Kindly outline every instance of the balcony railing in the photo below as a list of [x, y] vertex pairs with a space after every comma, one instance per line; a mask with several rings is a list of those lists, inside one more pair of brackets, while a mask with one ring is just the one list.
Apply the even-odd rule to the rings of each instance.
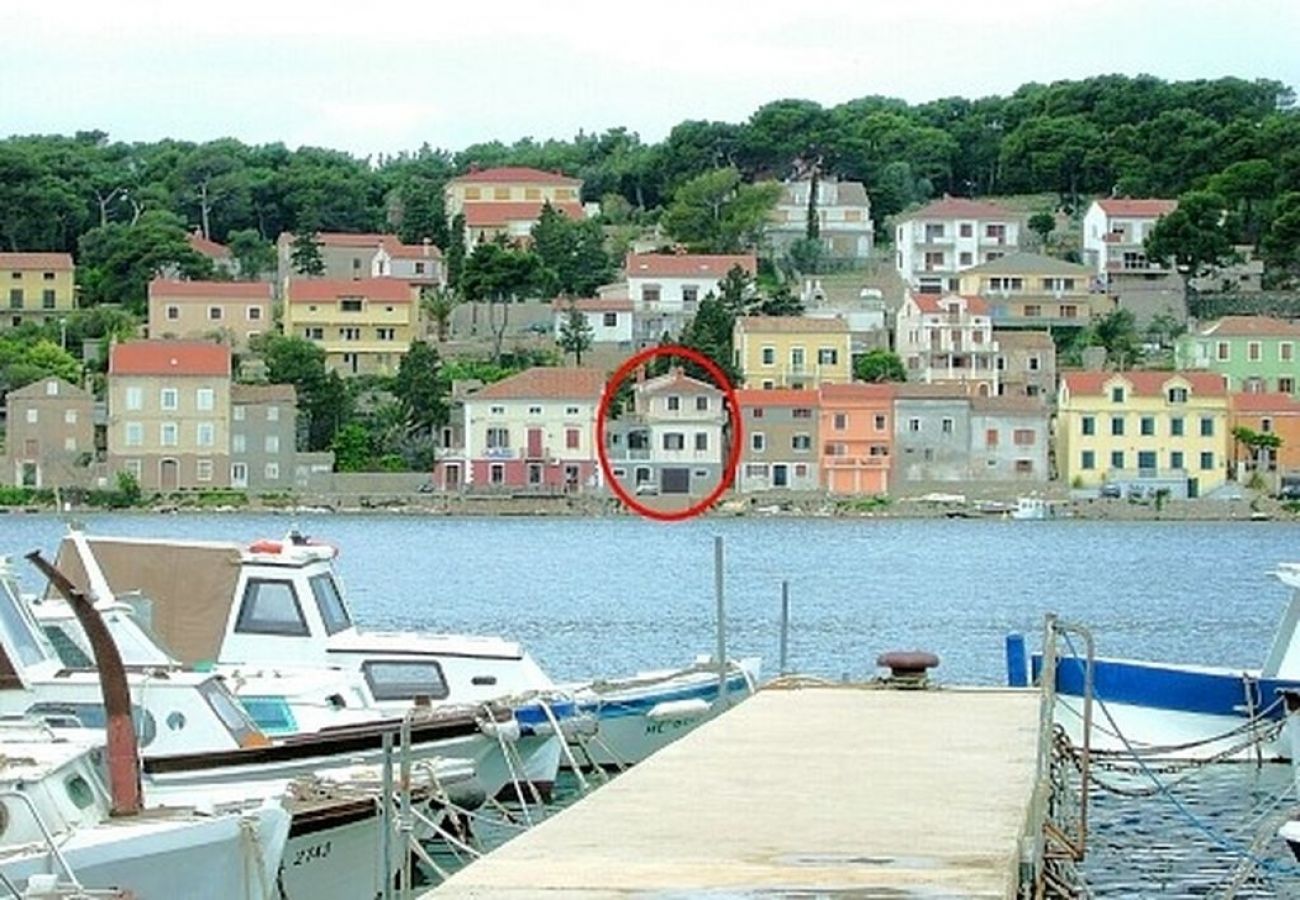
[[823, 459], [823, 465], [827, 468], [860, 468], [879, 469], [888, 468], [891, 458], [887, 456], [853, 455], [825, 455]]

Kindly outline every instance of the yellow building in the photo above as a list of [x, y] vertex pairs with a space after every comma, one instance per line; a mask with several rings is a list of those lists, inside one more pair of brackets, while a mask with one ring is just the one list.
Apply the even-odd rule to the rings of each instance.
[[1080, 488], [1110, 485], [1120, 494], [1145, 494], [1164, 488], [1174, 497], [1199, 497], [1219, 487], [1226, 479], [1230, 447], [1228, 395], [1222, 377], [1207, 372], [1069, 372], [1062, 375], [1058, 396], [1056, 459], [1060, 479]]
[[16, 327], [28, 322], [40, 323], [50, 316], [58, 317], [75, 308], [74, 264], [71, 255], [66, 253], [0, 253], [0, 283], [5, 293], [0, 299], [7, 314], [2, 323], [7, 327]]
[[108, 408], [107, 444], [109, 471], [132, 473], [146, 490], [165, 491], [180, 488], [223, 487], [229, 485], [231, 354], [229, 346], [204, 342], [151, 340], [122, 343], [111, 348], [107, 384]]
[[1038, 328], [1059, 326], [1083, 327], [1093, 319], [1112, 310], [1114, 305], [1104, 292], [1094, 290], [1094, 273], [1085, 266], [1037, 254], [1014, 252], [964, 270], [959, 275], [959, 290], [962, 295], [980, 297], [989, 305], [994, 327]]
[[351, 280], [312, 279], [288, 281], [282, 322], [284, 333], [313, 341], [326, 351], [326, 366], [343, 374], [393, 374], [418, 332], [420, 309], [417, 289], [405, 280], [390, 278]]
[[500, 234], [514, 241], [527, 241], [545, 203], [549, 203], [558, 211], [574, 220], [580, 220], [585, 216], [580, 201], [582, 180], [526, 167], [502, 167], [476, 171], [448, 180], [444, 192], [446, 214], [449, 222], [462, 213], [465, 218], [465, 240], [468, 247], [495, 239]]
[[851, 341], [848, 325], [843, 319], [750, 316], [737, 318], [733, 333], [734, 360], [742, 373], [743, 387], [750, 389], [815, 389], [824, 384], [848, 384], [852, 379]]

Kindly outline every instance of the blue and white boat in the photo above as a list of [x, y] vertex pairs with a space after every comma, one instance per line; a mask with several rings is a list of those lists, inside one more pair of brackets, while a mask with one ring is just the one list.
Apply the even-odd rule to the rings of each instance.
[[[1280, 564], [1272, 575], [1291, 590], [1291, 596], [1262, 668], [1232, 668], [1099, 657], [1092, 662], [1093, 697], [1102, 703], [1094, 708], [1091, 745], [1095, 751], [1138, 754], [1151, 758], [1198, 759], [1219, 758], [1245, 760], [1291, 758], [1282, 730], [1286, 715], [1279, 691], [1283, 689], [1300, 690], [1300, 563]], [[1077, 745], [1083, 740], [1083, 707], [1088, 663], [1080, 655], [1058, 656], [1056, 684], [1056, 718]], [[1008, 683], [1014, 687], [1039, 682], [1043, 663], [1041, 652], [1027, 656], [1024, 636], [1011, 634], [1006, 643]]]

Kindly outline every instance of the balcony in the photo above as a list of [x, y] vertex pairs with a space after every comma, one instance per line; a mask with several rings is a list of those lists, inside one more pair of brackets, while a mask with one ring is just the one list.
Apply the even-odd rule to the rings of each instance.
[[629, 448], [621, 446], [611, 446], [607, 448], [607, 455], [612, 460], [641, 461], [647, 461], [651, 459], [652, 451], [648, 448]]
[[516, 458], [516, 452], [513, 448], [505, 447], [497, 447], [493, 448], [486, 448], [482, 454], [483, 458], [495, 460], [507, 460]]
[[887, 469], [890, 464], [890, 456], [852, 455], [825, 455], [822, 459], [823, 467], [829, 469]]

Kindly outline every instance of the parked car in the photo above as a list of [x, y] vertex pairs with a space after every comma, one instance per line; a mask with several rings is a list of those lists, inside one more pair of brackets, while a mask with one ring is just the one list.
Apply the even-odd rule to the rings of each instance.
[[1099, 492], [1099, 496], [1103, 498], [1116, 499], [1121, 498], [1123, 494], [1122, 486], [1118, 483], [1112, 482], [1107, 482], [1102, 485]]
[[1300, 500], [1300, 478], [1284, 476], [1278, 494], [1278, 499], [1285, 500]]

